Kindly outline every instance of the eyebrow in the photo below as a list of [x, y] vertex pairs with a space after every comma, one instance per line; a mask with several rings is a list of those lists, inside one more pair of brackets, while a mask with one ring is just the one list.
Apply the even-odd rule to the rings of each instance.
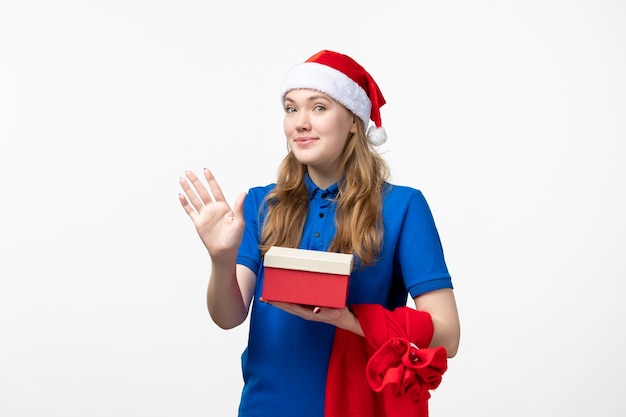
[[[309, 101], [324, 100], [328, 102], [332, 102], [332, 100], [329, 96], [322, 94], [318, 94], [320, 95], [314, 95], [307, 98], [306, 101]], [[286, 96], [284, 100], [285, 102], [289, 101], [290, 102], [295, 102], [295, 101], [287, 96]]]

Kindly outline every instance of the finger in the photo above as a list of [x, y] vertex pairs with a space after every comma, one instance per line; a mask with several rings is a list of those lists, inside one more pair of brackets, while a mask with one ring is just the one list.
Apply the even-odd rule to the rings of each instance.
[[211, 203], [213, 200], [207, 189], [197, 176], [191, 171], [186, 171], [185, 173], [187, 177], [193, 186], [197, 194], [204, 205]]
[[203, 172], [209, 186], [212, 194], [216, 201], [225, 201], [225, 199], [222, 191], [214, 176], [208, 168], [204, 168]]
[[192, 208], [187, 199], [183, 194], [179, 194], [179, 200], [183, 208], [186, 212], [192, 219], [197, 215], [196, 211]]
[[[204, 205], [204, 204], [198, 197], [197, 193], [190, 186], [186, 179], [181, 177], [179, 178], [179, 182], [186, 196], [187, 203], [192, 205], [196, 212], [199, 212]], [[190, 176], [194, 177], [195, 175], [189, 171], [184, 174], [189, 178]], [[191, 209], [191, 206], [188, 207]]]
[[237, 198], [234, 203], [233, 208], [234, 217], [243, 219], [243, 208], [246, 195], [246, 193], [241, 193]]

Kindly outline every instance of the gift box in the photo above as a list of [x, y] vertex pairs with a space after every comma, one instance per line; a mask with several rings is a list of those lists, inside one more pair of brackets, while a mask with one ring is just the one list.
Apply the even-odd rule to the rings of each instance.
[[265, 272], [261, 298], [268, 301], [280, 301], [320, 307], [343, 308], [346, 304], [348, 292], [349, 279], [353, 264], [353, 255], [301, 249], [273, 246], [266, 253], [264, 259]]

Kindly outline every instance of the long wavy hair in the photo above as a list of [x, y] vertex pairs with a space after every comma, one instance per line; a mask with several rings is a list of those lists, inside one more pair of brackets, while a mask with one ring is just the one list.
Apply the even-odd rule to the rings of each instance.
[[[374, 264], [378, 257], [383, 238], [382, 201], [384, 187], [390, 172], [386, 162], [367, 140], [363, 123], [356, 117], [357, 130], [347, 141], [340, 157], [340, 180], [338, 184], [337, 206], [335, 219], [336, 233], [328, 249], [329, 252], [347, 253], [355, 255], [355, 264], [363, 267]], [[309, 197], [305, 182], [306, 166], [297, 161], [292, 152], [288, 152], [280, 165], [275, 189], [266, 196], [267, 214], [262, 228], [260, 248], [262, 256], [272, 246], [299, 247], [308, 210]]]

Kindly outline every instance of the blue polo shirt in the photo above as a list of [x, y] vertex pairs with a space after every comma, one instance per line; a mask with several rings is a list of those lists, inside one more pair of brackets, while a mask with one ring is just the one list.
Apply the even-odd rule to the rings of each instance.
[[[265, 215], [264, 198], [275, 184], [250, 189], [244, 203], [245, 229], [238, 255], [237, 262], [256, 272], [257, 278], [254, 299], [251, 309], [248, 346], [242, 355], [242, 366], [244, 385], [239, 411], [239, 417], [323, 417], [326, 375], [335, 330], [334, 326], [302, 319], [264, 303], [256, 302], [261, 295], [264, 279], [264, 272], [258, 244]], [[438, 233], [428, 204], [420, 191], [409, 187], [387, 184], [383, 198], [384, 239], [379, 260], [373, 266], [354, 271], [350, 276], [348, 304], [371, 303], [381, 304], [390, 309], [406, 305], [407, 295], [414, 297], [433, 290], [453, 287], [446, 265]], [[306, 176], [306, 183], [309, 193], [309, 211], [299, 248], [326, 251], [335, 233], [335, 198], [338, 190], [337, 183], [323, 191]]]

